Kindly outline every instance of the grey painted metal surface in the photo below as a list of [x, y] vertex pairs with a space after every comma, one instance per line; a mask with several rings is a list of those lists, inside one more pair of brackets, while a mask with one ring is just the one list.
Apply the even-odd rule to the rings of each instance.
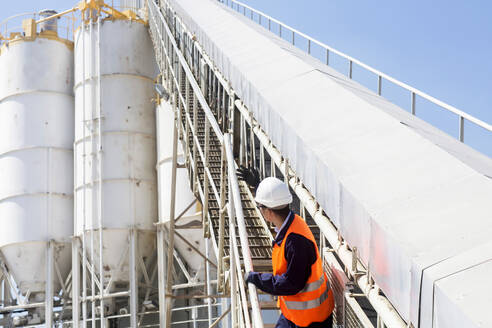
[[[174, 1], [174, 7], [194, 32], [199, 41], [283, 154], [350, 244], [359, 248], [362, 258], [385, 293], [403, 317], [414, 325], [429, 326], [428, 317], [421, 313], [421, 295], [431, 294], [439, 306], [434, 307], [435, 315], [448, 313], [451, 309], [447, 304], [462, 290], [473, 287], [476, 280], [463, 280], [460, 286], [453, 286], [450, 277], [429, 285], [421, 284], [422, 277], [444, 260], [459, 257], [462, 253], [486, 243], [492, 231], [491, 212], [492, 181], [486, 175], [492, 168], [491, 160], [479, 155], [457, 141], [448, 140], [417, 118], [405, 118], [414, 125], [402, 123], [400, 110], [382, 98], [358, 86], [353, 82], [328, 68], [322, 72], [299, 56], [281, 40], [274, 41], [231, 12], [211, 1]], [[474, 306], [472, 300], [454, 311], [455, 316], [468, 317], [467, 306]], [[490, 252], [483, 255], [488, 259], [492, 256]], [[454, 269], [449, 267], [447, 274], [452, 274]]]

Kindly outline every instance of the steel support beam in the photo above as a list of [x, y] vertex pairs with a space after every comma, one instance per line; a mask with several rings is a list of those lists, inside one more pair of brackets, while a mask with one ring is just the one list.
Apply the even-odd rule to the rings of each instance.
[[80, 319], [80, 259], [79, 255], [80, 241], [77, 237], [72, 237], [72, 322], [73, 328], [79, 328], [80, 324], [79, 317]]
[[53, 327], [53, 295], [54, 294], [53, 289], [53, 275], [54, 247], [54, 241], [50, 240], [47, 245], [46, 256], [46, 265], [45, 300], [45, 327]]
[[137, 327], [138, 298], [138, 276], [137, 259], [138, 253], [137, 246], [138, 238], [137, 234], [137, 230], [131, 228], [130, 232], [130, 239], [129, 268], [130, 295], [130, 327]]

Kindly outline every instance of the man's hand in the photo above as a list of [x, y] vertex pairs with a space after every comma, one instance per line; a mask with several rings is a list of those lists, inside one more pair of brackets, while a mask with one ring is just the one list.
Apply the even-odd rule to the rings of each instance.
[[247, 184], [255, 189], [257, 188], [260, 182], [260, 178], [258, 170], [257, 170], [253, 168], [249, 168], [242, 166], [240, 166], [237, 170], [237, 176], [239, 180], [244, 180]]

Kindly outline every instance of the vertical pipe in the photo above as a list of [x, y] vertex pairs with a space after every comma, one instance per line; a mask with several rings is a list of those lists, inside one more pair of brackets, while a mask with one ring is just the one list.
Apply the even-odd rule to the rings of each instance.
[[312, 53], [311, 52], [311, 40], [308, 39], [308, 54]]
[[[95, 290], [95, 267], [94, 263], [95, 259], [94, 250], [95, 245], [94, 238], [94, 232], [95, 226], [94, 217], [94, 213], [92, 210], [91, 215], [91, 256], [91, 291], [92, 297], [91, 301], [92, 315], [92, 327], [95, 327], [96, 323]], [[94, 82], [93, 84], [94, 76], [94, 67], [93, 63], [94, 59], [93, 33], [92, 10], [91, 13], [91, 19], [89, 22], [90, 26], [89, 27], [90, 53], [90, 75], [91, 97], [91, 109], [93, 108], [94, 102]], [[91, 157], [93, 157], [94, 150], [93, 131], [91, 134]], [[94, 168], [92, 168], [91, 180], [92, 184], [90, 185], [94, 186]], [[91, 124], [94, 124], [94, 117], [91, 117]], [[102, 195], [97, 195], [98, 198]]]
[[[80, 281], [79, 277], [80, 271], [78, 251], [78, 246], [76, 238], [76, 231], [78, 224], [77, 218], [78, 198], [74, 189], [74, 205], [73, 209], [74, 225], [74, 234], [72, 237], [71, 249], [72, 253], [72, 319], [72, 328], [79, 328], [80, 306]], [[74, 188], [77, 186], [78, 168], [78, 161], [75, 155], [74, 157], [74, 169], [73, 182]], [[73, 144], [74, 150], [74, 154], [76, 154], [76, 143]], [[83, 34], [83, 23], [81, 28], [82, 36]], [[83, 75], [82, 84], [84, 80], [84, 76]], [[67, 33], [67, 39], [68, 37], [68, 31]], [[1, 271], [0, 273], [0, 278], [1, 278]], [[2, 280], [0, 279], [0, 283]], [[72, 17], [73, 19], [73, 12]]]
[[257, 168], [256, 161], [256, 153], [255, 138], [255, 134], [254, 134], [252, 126], [250, 126], [250, 138], [251, 144], [250, 146], [251, 150], [251, 154], [250, 156], [252, 164], [251, 167], [256, 169]]
[[266, 176], [265, 160], [264, 147], [262, 143], [260, 141], [260, 175], [261, 179], [264, 179]]
[[292, 31], [292, 44], [295, 45], [295, 33], [296, 32]]
[[242, 131], [243, 129], [241, 140], [241, 144], [243, 148], [243, 158], [244, 156], [243, 162], [246, 167], [250, 167], [248, 157], [248, 145], [247, 128], [247, 124], [245, 118], [241, 114], [240, 118], [242, 125]]
[[239, 147], [240, 145], [239, 152], [239, 162], [240, 166], [245, 166], [244, 157], [245, 157], [244, 154], [245, 152], [243, 140], [245, 139], [243, 126], [244, 124], [244, 117], [241, 115], [239, 119], [240, 121], [240, 135], [239, 140], [240, 138]]
[[72, 324], [73, 328], [79, 328], [80, 308], [80, 298], [79, 300], [80, 292], [80, 258], [78, 252], [80, 245], [79, 239], [75, 235], [72, 239]]
[[285, 169], [283, 173], [284, 173], [284, 181], [289, 187], [289, 172], [288, 167], [289, 169], [289, 163], [288, 158], [285, 158], [284, 161], [284, 167]]
[[83, 205], [82, 214], [83, 218], [82, 241], [82, 317], [82, 327], [86, 328], [87, 324], [86, 322], [87, 316], [87, 273], [86, 269], [87, 253], [87, 246], [86, 235], [87, 225], [86, 204], [87, 206], [86, 197], [87, 182], [86, 179], [86, 158], [87, 154], [86, 143], [86, 129], [85, 125], [86, 119], [86, 79], [85, 60], [86, 56], [85, 39], [85, 23], [83, 22], [81, 26], [82, 40], [83, 47], [82, 64], [82, 90], [83, 130], [83, 148], [82, 152], [83, 162]]
[[378, 75], [378, 95], [381, 95], [382, 93], [382, 76], [380, 75]]
[[348, 75], [351, 80], [352, 78], [353, 63], [352, 60], [349, 60], [349, 71]]
[[459, 138], [460, 142], [464, 142], [464, 118], [463, 116], [459, 116]]
[[[162, 214], [163, 216], [162, 208], [162, 204], [161, 197], [158, 197], [158, 222], [156, 232], [157, 251], [158, 285], [159, 311], [159, 327], [163, 328], [165, 320], [164, 301], [165, 289], [163, 276], [164, 272], [164, 241], [162, 227]], [[160, 123], [160, 119], [162, 107], [158, 107], [156, 111], [156, 132], [157, 136], [156, 140], [157, 144], [157, 161], [156, 165], [158, 185], [158, 191], [162, 186], [162, 181], [161, 183], [162, 175], [159, 169], [159, 161], [161, 157], [160, 148], [161, 150], [160, 139]], [[163, 59], [159, 57], [159, 61], [163, 61]], [[164, 71], [161, 79], [164, 79]], [[164, 85], [164, 81], [162, 81], [162, 85]]]
[[46, 253], [46, 275], [45, 298], [45, 326], [51, 328], [53, 325], [53, 259], [54, 253], [53, 251], [54, 243], [51, 239], [48, 243]]
[[[206, 281], [206, 295], [210, 295], [211, 293], [210, 270], [210, 265], [208, 261], [205, 261], [205, 273], [207, 278]], [[212, 324], [212, 309], [211, 298], [207, 298], [207, 303], [208, 321], [208, 325], [211, 326]], [[206, 257], [209, 258], [210, 254], [210, 248], [209, 241], [210, 243], [210, 238], [206, 238], [205, 241], [205, 249]]]
[[165, 283], [166, 279], [165, 262], [165, 257], [164, 242], [165, 244], [164, 232], [162, 218], [162, 213], [159, 216], [159, 224], [157, 227], [157, 256], [158, 274], [159, 306], [159, 327], [164, 328], [166, 321], [165, 295], [166, 291]]
[[4, 280], [3, 273], [0, 269], [0, 307], [4, 307], [6, 302], [5, 297], [5, 282]]
[[98, 206], [99, 244], [99, 269], [100, 291], [101, 296], [100, 305], [100, 321], [101, 328], [105, 328], [105, 322], [104, 317], [105, 313], [104, 302], [104, 285], [103, 262], [103, 221], [102, 214], [103, 212], [102, 207], [103, 203], [102, 198], [102, 183], [103, 179], [102, 164], [103, 149], [102, 142], [102, 124], [101, 91], [101, 33], [100, 29], [101, 25], [101, 18], [99, 15], [97, 22], [97, 27], [98, 31], [97, 38], [97, 83], [98, 87], [97, 92], [98, 124], [98, 160], [99, 182], [98, 186], [99, 202]]
[[[170, 213], [169, 222], [168, 252], [167, 257], [166, 291], [166, 294], [172, 294], [172, 282], [173, 258], [174, 243], [175, 215], [176, 186], [177, 157], [178, 136], [177, 133], [177, 123], [175, 119], [175, 123], [173, 127], [173, 151], [171, 189]], [[172, 299], [166, 297], [166, 327], [171, 327], [171, 315]], [[173, 112], [176, 118], [177, 105], [178, 95], [179, 90], [174, 90]]]
[[132, 227], [129, 232], [130, 236], [130, 243], [129, 266], [130, 294], [130, 327], [137, 327], [138, 300], [138, 285], [137, 262], [137, 258], [138, 254], [137, 247], [137, 233], [136, 228]]
[[329, 53], [330, 53], [328, 48], [327, 50], [326, 48], [326, 65], [329, 65]]
[[416, 96], [414, 92], [411, 92], [411, 111], [412, 115], [415, 115], [416, 113]]

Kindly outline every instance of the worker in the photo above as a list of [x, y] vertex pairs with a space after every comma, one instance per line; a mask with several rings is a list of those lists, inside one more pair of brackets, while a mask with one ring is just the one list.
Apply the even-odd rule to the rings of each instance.
[[265, 220], [275, 225], [276, 237], [273, 243], [272, 263], [273, 273], [250, 272], [246, 274], [246, 282], [254, 284], [258, 288], [267, 293], [278, 296], [278, 303], [281, 313], [275, 328], [317, 327], [332, 328], [332, 312], [334, 308], [334, 298], [326, 275], [323, 270], [321, 258], [313, 235], [304, 220], [289, 209], [289, 205], [292, 201], [292, 196], [287, 185], [277, 178], [268, 177], [259, 184], [256, 193], [255, 200], [259, 209]]

